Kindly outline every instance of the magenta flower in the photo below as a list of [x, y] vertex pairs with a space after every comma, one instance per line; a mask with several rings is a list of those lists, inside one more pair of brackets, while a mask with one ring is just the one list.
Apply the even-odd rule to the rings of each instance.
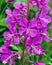
[[[38, 35], [35, 37], [34, 38], [33, 42], [34, 41], [33, 43], [38, 44], [42, 42], [42, 38], [43, 39], [47, 42], [51, 41], [50, 40], [49, 36], [48, 38], [47, 29], [47, 24], [51, 22], [51, 20], [50, 16], [46, 16], [47, 12], [42, 11], [39, 15], [37, 11], [36, 15], [36, 19], [35, 17], [36, 21], [36, 25], [35, 23], [36, 27], [37, 31], [38, 31]], [[46, 10], [46, 9], [45, 8], [45, 10]], [[42, 16], [42, 14], [43, 14], [43, 15]]]
[[5, 22], [8, 24], [15, 24], [19, 22], [17, 21], [19, 17], [18, 18], [14, 15], [13, 11], [9, 8], [5, 10], [7, 11], [6, 12], [7, 16]]
[[25, 47], [30, 57], [34, 52], [36, 56], [37, 55], [41, 55], [46, 52], [45, 51], [45, 50], [42, 49], [40, 45], [37, 45], [33, 43], [33, 39], [29, 37], [27, 37], [26, 42], [26, 43]]
[[[45, 16], [47, 16], [49, 9], [49, 8], [46, 4], [42, 9], [39, 15], [44, 17]], [[42, 14], [43, 14], [44, 15], [42, 15]]]
[[22, 18], [19, 23], [20, 28], [19, 29], [19, 34], [22, 35], [26, 34], [27, 36], [34, 37], [37, 35], [37, 31], [35, 27], [35, 23], [36, 23], [34, 19], [33, 17], [33, 19], [29, 21], [25, 18]]
[[3, 35], [5, 39], [4, 44], [6, 47], [10, 46], [12, 44], [13, 40], [16, 45], [20, 44], [19, 43], [19, 38], [17, 37], [18, 36], [11, 33], [8, 31], [6, 31], [6, 33], [5, 31]]
[[8, 62], [10, 59], [10, 64], [8, 65], [12, 65], [14, 62], [14, 56], [15, 56], [20, 59], [20, 53], [19, 52], [15, 52], [10, 50], [4, 46], [3, 45], [0, 49], [0, 59], [4, 64]]
[[21, 2], [15, 2], [14, 5], [14, 7], [13, 11], [14, 15], [20, 19], [23, 17], [26, 17], [27, 15], [27, 5], [25, 3]]
[[7, 0], [7, 2], [12, 2], [14, 0]]
[[45, 6], [45, 4], [46, 6], [49, 0], [36, 0], [37, 4], [38, 7], [41, 8]]
[[37, 4], [35, 0], [29, 0], [29, 4], [33, 6], [36, 6]]
[[4, 36], [5, 39], [4, 44], [4, 45], [8, 47], [9, 46], [13, 43], [13, 40], [15, 44], [18, 45], [19, 43], [18, 32], [16, 28], [16, 24], [14, 23], [9, 23], [8, 26], [9, 31], [4, 32], [3, 36]]
[[45, 65], [45, 63], [43, 62], [35, 62], [31, 65]]
[[45, 50], [42, 49], [40, 45], [33, 45], [32, 43], [32, 48], [36, 55], [41, 55], [46, 52], [45, 51]]
[[8, 24], [12, 23], [16, 24], [17, 23], [18, 24], [20, 19], [23, 17], [26, 17], [27, 15], [27, 5], [25, 3], [19, 2], [15, 2], [14, 5], [14, 9], [12, 11], [10, 8], [6, 9], [6, 15], [7, 13], [6, 22]]
[[17, 32], [16, 25], [14, 24], [9, 24], [8, 27], [9, 31], [13, 34], [17, 36], [18, 34], [18, 30]]
[[[19, 23], [19, 28], [20, 26], [19, 30], [19, 34], [22, 35], [22, 41], [26, 40], [26, 48], [29, 55], [32, 55], [32, 51], [35, 52], [36, 55], [41, 55], [46, 51], [42, 49], [40, 45], [37, 44], [40, 44], [42, 41], [43, 38], [46, 42], [49, 42], [50, 39], [47, 35], [47, 23], [40, 19], [38, 18], [40, 17], [35, 17], [37, 18], [33, 18], [33, 19], [29, 21], [25, 18], [21, 19]], [[31, 32], [31, 30], [32, 30], [32, 31]]]
[[38, 6], [36, 7], [41, 8], [45, 6], [45, 4], [46, 6], [49, 0], [31, 0], [29, 1], [32, 6]]
[[31, 54], [32, 56], [32, 47], [31, 49], [32, 41], [32, 40], [29, 36], [26, 40], [26, 49], [30, 57]]
[[34, 36], [33, 43], [36, 44], [40, 44], [41, 43], [43, 39], [47, 42], [51, 41], [50, 40], [50, 39], [47, 34], [46, 32], [48, 31], [44, 31], [47, 29], [45, 28], [46, 29], [41, 28], [43, 29], [37, 32], [39, 33], [35, 38]]
[[22, 35], [26, 35], [32, 37], [33, 37], [33, 43], [36, 44], [40, 44], [42, 41], [43, 38], [46, 42], [49, 42], [50, 39], [47, 35], [47, 26], [46, 22], [42, 21], [44, 20], [34, 19], [34, 18], [28, 22], [28, 20], [24, 18], [20, 20], [22, 21], [19, 22], [20, 29], [19, 27], [19, 34]]
[[[43, 7], [42, 12], [41, 10], [40, 15], [38, 11], [36, 14], [36, 18], [38, 18], [39, 15], [39, 19], [43, 21], [47, 24], [51, 22], [51, 17], [47, 15], [49, 8], [50, 7], [47, 6]], [[43, 15], [42, 16], [42, 14], [43, 14]]]

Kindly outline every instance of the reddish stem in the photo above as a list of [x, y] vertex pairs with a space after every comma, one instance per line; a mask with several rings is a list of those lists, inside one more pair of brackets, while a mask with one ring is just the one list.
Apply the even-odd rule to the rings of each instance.
[[24, 57], [25, 45], [25, 40], [23, 46], [22, 58], [22, 65], [24, 65]]
[[[22, 58], [22, 65], [24, 65], [25, 60], [24, 62], [24, 56], [25, 52], [24, 54], [25, 48], [26, 38], [24, 41], [23, 47]], [[26, 18], [28, 19], [29, 9], [29, 0], [27, 0], [27, 14]]]
[[25, 62], [35, 63], [33, 61], [29, 60], [25, 60]]
[[29, 10], [29, 0], [27, 0], [27, 17], [26, 17], [28, 20]]

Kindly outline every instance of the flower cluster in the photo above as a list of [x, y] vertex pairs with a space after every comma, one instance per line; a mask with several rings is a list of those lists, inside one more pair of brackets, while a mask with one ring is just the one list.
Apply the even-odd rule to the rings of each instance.
[[4, 64], [8, 62], [9, 61], [10, 61], [10, 65], [12, 65], [14, 62], [14, 57], [15, 55], [18, 59], [22, 58], [20, 57], [20, 53], [18, 52], [9, 50], [6, 46], [2, 46], [0, 49], [0, 56], [1, 60]]
[[42, 8], [43, 7], [47, 4], [49, 0], [29, 0], [30, 4], [30, 5], [35, 6], [39, 7], [37, 8]]
[[[47, 30], [47, 26], [51, 21], [51, 20], [50, 16], [46, 15], [48, 14], [49, 7], [47, 5], [48, 0], [29, 0], [29, 4], [33, 6], [36, 6], [37, 7], [37, 11], [35, 17], [34, 17], [30, 20], [29, 20], [25, 17], [27, 17], [27, 4], [26, 4], [22, 2], [15, 2], [14, 4], [14, 8], [12, 11], [10, 8], [6, 9], [6, 12], [7, 16], [5, 21], [8, 25], [8, 30], [4, 32], [3, 37], [4, 35], [5, 41], [4, 42], [4, 46], [0, 48], [0, 54], [1, 52], [0, 57], [2, 62], [5, 63], [9, 60], [11, 59], [10, 64], [11, 65], [13, 64], [14, 60], [14, 56], [18, 56], [16, 57], [20, 58], [20, 53], [16, 51], [12, 51], [7, 48], [11, 45], [12, 45], [13, 41], [17, 46], [20, 42], [20, 40], [21, 40], [24, 45], [25, 43], [25, 48], [27, 51], [30, 57], [32, 54], [38, 55], [42, 55], [45, 51], [46, 50], [43, 50], [40, 44], [41, 43], [43, 39], [47, 42], [51, 41], [50, 40], [49, 36], [48, 38]], [[42, 62], [35, 62], [31, 65], [46, 65]], [[17, 30], [16, 25], [20, 26], [19, 27]], [[22, 39], [19, 39], [18, 35], [19, 36], [20, 34], [21, 38]]]

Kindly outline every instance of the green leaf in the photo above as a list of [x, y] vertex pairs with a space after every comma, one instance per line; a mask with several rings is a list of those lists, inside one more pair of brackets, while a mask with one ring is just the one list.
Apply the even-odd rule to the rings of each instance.
[[22, 50], [20, 46], [17, 46], [12, 44], [11, 46], [13, 50], [19, 51], [22, 52]]
[[7, 27], [7, 24], [5, 22], [5, 18], [1, 19], [0, 20], [0, 26], [4, 26]]
[[48, 3], [49, 7], [51, 7], [52, 9], [52, 0], [50, 0]]
[[19, 2], [17, 1], [21, 2], [25, 2], [25, 4], [27, 0], [15, 0], [15, 1]]

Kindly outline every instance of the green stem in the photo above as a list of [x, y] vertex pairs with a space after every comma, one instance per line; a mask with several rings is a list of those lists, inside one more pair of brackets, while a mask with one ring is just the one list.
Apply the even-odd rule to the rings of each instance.
[[52, 58], [48, 57], [45, 53], [43, 55], [46, 57], [52, 62]]

